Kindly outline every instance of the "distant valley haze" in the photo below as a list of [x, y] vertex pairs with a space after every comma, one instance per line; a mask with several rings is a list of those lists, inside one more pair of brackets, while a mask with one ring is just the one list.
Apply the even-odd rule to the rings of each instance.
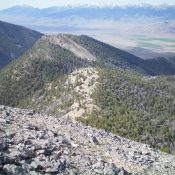
[[175, 0], [164, 1], [160, 0], [148, 1], [144, 0], [140, 1], [136, 0], [132, 1], [116, 1], [112, 0], [108, 1], [87, 1], [72, 0], [67, 3], [61, 0], [59, 1], [54, 0], [50, 1], [46, 0], [45, 2], [29, 0], [23, 1], [17, 0], [13, 1], [9, 0], [5, 1], [0, 0], [1, 1], [0, 12], [0, 20], [16, 24], [25, 26], [43, 33], [69, 33], [78, 35], [83, 34], [88, 35], [119, 48], [126, 50], [142, 58], [163, 57], [169, 57], [174, 56], [175, 52]]

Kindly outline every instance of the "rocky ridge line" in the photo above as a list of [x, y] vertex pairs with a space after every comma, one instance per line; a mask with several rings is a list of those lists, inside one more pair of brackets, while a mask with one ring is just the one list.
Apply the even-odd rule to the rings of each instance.
[[72, 90], [74, 94], [78, 94], [78, 96], [80, 96], [79, 100], [74, 99], [74, 103], [71, 106], [69, 112], [64, 115], [64, 117], [68, 117], [69, 118], [74, 119], [77, 117], [81, 117], [86, 113], [91, 113], [94, 109], [99, 110], [99, 107], [95, 105], [93, 100], [91, 96], [93, 93], [95, 88], [97, 87], [98, 81], [97, 81], [99, 77], [98, 72], [95, 68], [89, 67], [87, 68], [82, 68], [75, 71], [71, 73], [68, 77], [67, 81], [66, 81], [64, 86], [69, 87], [73, 87], [73, 90]]

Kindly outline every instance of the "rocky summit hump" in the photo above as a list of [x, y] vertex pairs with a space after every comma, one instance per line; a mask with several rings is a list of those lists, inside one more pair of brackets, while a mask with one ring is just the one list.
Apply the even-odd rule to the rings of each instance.
[[131, 174], [140, 175], [152, 175], [169, 174], [173, 175], [175, 172], [175, 157], [150, 148], [148, 145], [131, 141], [105, 131], [91, 128], [74, 121], [74, 122], [63, 118], [59, 118], [40, 114], [30, 110], [24, 110], [2, 106], [0, 106], [0, 152], [1, 150], [0, 159], [0, 170], [1, 174], [26, 174], [31, 175], [35, 174], [39, 175], [44, 174], [66, 174], [107, 175], [127, 175]]
[[68, 50], [72, 52], [78, 57], [83, 58], [81, 59], [86, 59], [90, 61], [95, 61], [96, 59], [91, 53], [80, 45], [78, 44], [70, 38], [63, 34], [59, 34], [54, 36], [55, 35], [47, 36], [48, 37], [49, 37], [50, 42], [54, 44], [58, 44], [59, 46]]

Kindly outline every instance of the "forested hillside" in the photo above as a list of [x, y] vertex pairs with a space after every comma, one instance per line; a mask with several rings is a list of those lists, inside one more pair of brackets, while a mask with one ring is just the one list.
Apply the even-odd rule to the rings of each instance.
[[33, 46], [33, 44], [43, 35], [40, 33], [35, 31], [19, 26], [15, 25], [0, 21], [0, 69], [7, 65], [9, 63], [13, 60], [17, 58], [22, 55], [26, 51]]
[[100, 111], [96, 110], [90, 114], [86, 114], [85, 118], [79, 118], [79, 120], [91, 126], [99, 128], [103, 128], [107, 130], [125, 137], [142, 142], [149, 144], [154, 147], [158, 147], [163, 151], [175, 153], [175, 128], [174, 124], [175, 120], [175, 77], [173, 76], [148, 77], [140, 76], [122, 71], [113, 70], [109, 69], [99, 69], [100, 75], [99, 84], [94, 92], [93, 97], [96, 105], [101, 109]]
[[94, 39], [90, 37], [84, 35], [78, 36], [72, 35], [68, 35], [69, 37], [88, 50], [97, 57], [101, 64], [104, 63], [113, 67], [130, 70], [144, 74], [151, 75], [174, 75], [175, 73], [175, 64], [171, 64], [174, 63], [173, 58], [171, 58], [168, 60], [164, 58], [159, 58], [144, 60], [129, 53], [125, 51], [123, 51], [107, 44]]
[[101, 128], [134, 140], [149, 144], [154, 147], [160, 148], [164, 152], [175, 153], [175, 125], [175, 78], [173, 74], [175, 69], [173, 59], [169, 60], [164, 60], [160, 58], [146, 61], [128, 53], [86, 36], [60, 35], [44, 36], [35, 43], [31, 49], [30, 49], [18, 59], [12, 62], [0, 72], [0, 105], [16, 106], [23, 108], [32, 108], [40, 112], [56, 115], [58, 117], [66, 117], [76, 119], [94, 127]]
[[52, 82], [52, 81], [63, 77], [77, 68], [81, 67], [86, 66], [86, 61], [76, 57], [74, 54], [50, 42], [49, 37], [43, 37], [30, 49], [20, 58], [16, 60], [7, 66], [6, 69], [2, 70], [0, 76], [0, 104], [8, 105], [13, 106], [18, 106], [20, 102], [34, 95], [36, 91], [39, 91], [41, 96], [44, 92], [45, 84]]

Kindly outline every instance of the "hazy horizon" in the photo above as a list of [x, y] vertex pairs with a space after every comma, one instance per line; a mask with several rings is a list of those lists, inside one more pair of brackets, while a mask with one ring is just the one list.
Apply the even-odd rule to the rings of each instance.
[[0, 10], [8, 8], [15, 6], [29, 6], [42, 9], [42, 8], [46, 8], [56, 6], [83, 6], [81, 5], [97, 6], [101, 7], [108, 6], [119, 6], [134, 5], [138, 5], [145, 4], [157, 6], [166, 4], [167, 5], [175, 5], [175, 1], [173, 0], [153, 0], [155, 1], [149, 0], [130, 0], [128, 3], [128, 0], [120, 0], [116, 2], [115, 0], [109, 0], [101, 2], [100, 0], [96, 0], [95, 3], [93, 0], [89, 0], [88, 3], [84, 0], [71, 0], [68, 2], [63, 1], [65, 0], [45, 0], [44, 2], [40, 1], [29, 0], [25, 0], [25, 2], [21, 0], [5, 0], [7, 1], [0, 0]]
[[[92, 0], [88, 1], [88, 5], [85, 7], [125, 7], [112, 10], [109, 8], [88, 8], [84, 9], [86, 1], [82, 0], [71, 0], [67, 3], [62, 0], [58, 1], [54, 0], [45, 0], [44, 2], [31, 0], [27, 0], [23, 1], [19, 0], [8, 0], [2, 2], [0, 6], [0, 20], [24, 26], [43, 33], [65, 33], [89, 35], [90, 36], [119, 48], [124, 49], [140, 57], [146, 58], [156, 56], [161, 56], [165, 53], [167, 55], [174, 55], [175, 51], [175, 44], [174, 46], [175, 39], [175, 1], [173, 0], [166, 1], [162, 0], [155, 0], [153, 1], [147, 0], [115, 1], [113, 0], [100, 2], [100, 0], [93, 2]], [[9, 9], [11, 6], [30, 6], [29, 8], [20, 8], [16, 7]], [[44, 9], [50, 7], [59, 7], [54, 9]], [[136, 4], [141, 8], [134, 8]], [[84, 8], [73, 8], [78, 6]], [[169, 4], [174, 6], [169, 8]], [[70, 8], [60, 8], [68, 6]], [[34, 7], [39, 9], [34, 9], [30, 7]], [[1, 8], [6, 9], [8, 10], [1, 10]]]

